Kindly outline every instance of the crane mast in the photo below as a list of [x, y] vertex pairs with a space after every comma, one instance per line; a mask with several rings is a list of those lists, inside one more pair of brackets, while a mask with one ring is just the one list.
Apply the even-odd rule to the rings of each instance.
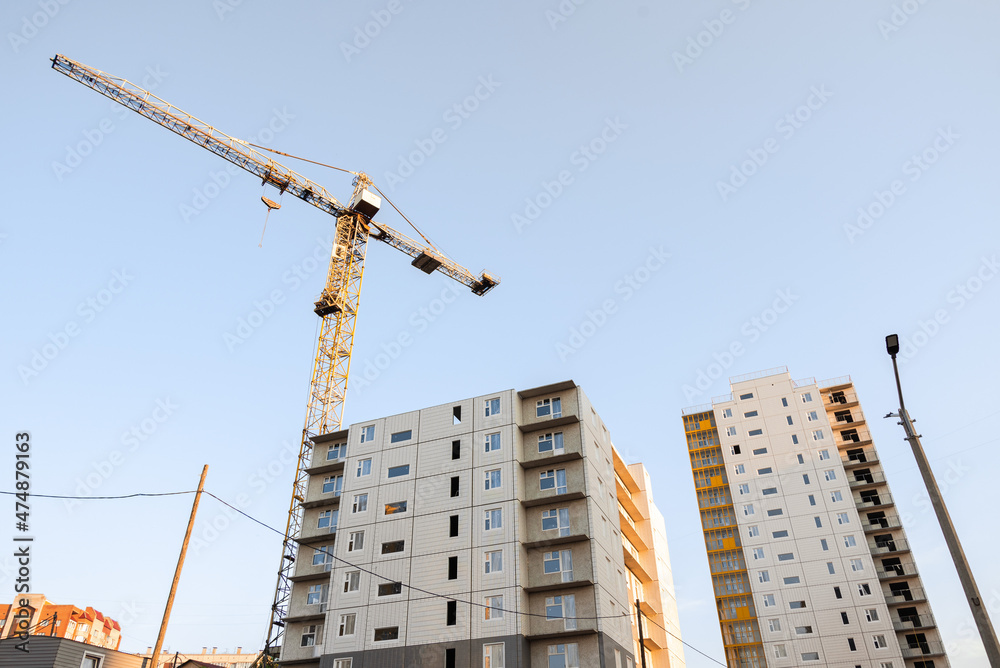
[[308, 404], [285, 531], [277, 585], [271, 609], [267, 645], [258, 662], [281, 641], [291, 593], [291, 581], [302, 525], [303, 510], [315, 437], [341, 428], [368, 238], [374, 238], [412, 257], [412, 265], [428, 274], [437, 271], [469, 287], [474, 294], [483, 295], [500, 283], [498, 278], [484, 271], [477, 277], [435, 249], [419, 243], [384, 224], [372, 220], [382, 201], [368, 189], [372, 181], [363, 173], [356, 173], [350, 205], [344, 206], [325, 189], [251, 147], [247, 142], [227, 135], [127, 80], [99, 71], [58, 54], [52, 60], [52, 68], [221, 157], [261, 179], [262, 183], [305, 201], [336, 218], [336, 231], [326, 283], [313, 309], [322, 320], [311, 377]]

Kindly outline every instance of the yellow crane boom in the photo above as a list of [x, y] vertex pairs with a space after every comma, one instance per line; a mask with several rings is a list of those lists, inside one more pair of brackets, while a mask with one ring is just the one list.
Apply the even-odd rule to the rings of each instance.
[[312, 373], [307, 413], [301, 442], [268, 633], [267, 649], [275, 647], [283, 636], [283, 619], [287, 613], [292, 583], [290, 579], [297, 551], [308, 476], [306, 470], [311, 462], [314, 437], [341, 428], [368, 237], [383, 242], [409, 255], [414, 266], [428, 274], [437, 271], [467, 286], [475, 295], [484, 295], [500, 282], [498, 278], [484, 271], [477, 277], [433, 248], [419, 243], [384, 224], [371, 220], [381, 206], [381, 198], [369, 190], [371, 179], [363, 173], [355, 173], [354, 190], [349, 205], [343, 205], [323, 187], [300, 175], [250, 146], [247, 142], [227, 135], [127, 80], [99, 71], [57, 54], [51, 61], [54, 69], [204, 148], [260, 178], [263, 182], [310, 204], [337, 218], [335, 237], [326, 283], [313, 309], [322, 320]]

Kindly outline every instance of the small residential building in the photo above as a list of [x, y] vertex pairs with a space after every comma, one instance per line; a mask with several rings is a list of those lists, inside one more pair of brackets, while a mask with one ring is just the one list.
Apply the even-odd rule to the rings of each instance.
[[59, 605], [51, 603], [43, 594], [23, 594], [17, 596], [10, 605], [0, 605], [0, 639], [11, 637], [21, 629], [28, 629], [29, 634], [61, 637], [96, 646], [115, 650], [119, 648], [121, 640], [121, 628], [119, 623], [91, 607], [79, 608], [73, 605]]
[[[241, 647], [237, 647], [235, 652], [220, 651], [215, 647], [202, 647], [200, 653], [188, 653], [169, 650], [162, 650], [155, 666], [148, 664], [149, 668], [171, 668], [185, 666], [192, 668], [199, 666], [204, 666], [208, 668], [249, 668], [257, 658], [258, 654], [254, 652], [244, 653]], [[145, 659], [149, 659], [152, 655], [152, 647], [147, 647], [147, 651], [140, 655]]]
[[[26, 640], [10, 636], [0, 641], [0, 667], [7, 668], [144, 668], [144, 660], [140, 657], [111, 649], [60, 637], [44, 635], [32, 635]], [[20, 648], [27, 641], [27, 652]]]

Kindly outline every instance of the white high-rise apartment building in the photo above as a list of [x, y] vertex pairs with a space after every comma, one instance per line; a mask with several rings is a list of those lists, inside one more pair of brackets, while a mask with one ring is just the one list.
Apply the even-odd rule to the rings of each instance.
[[638, 668], [640, 664], [637, 618], [641, 610], [644, 652], [648, 668], [682, 668], [684, 663], [663, 519], [652, 503], [649, 478], [641, 464], [626, 465], [611, 443], [610, 433], [580, 388], [568, 381], [528, 390], [509, 390], [352, 425], [347, 430], [316, 437], [292, 592], [281, 657], [283, 666], [362, 668], [389, 666], [454, 668]]
[[841, 668], [946, 668], [949, 664], [907, 540], [850, 378], [793, 380], [783, 367], [731, 379], [732, 393], [708, 404], [683, 410], [683, 420], [729, 667], [814, 666]]

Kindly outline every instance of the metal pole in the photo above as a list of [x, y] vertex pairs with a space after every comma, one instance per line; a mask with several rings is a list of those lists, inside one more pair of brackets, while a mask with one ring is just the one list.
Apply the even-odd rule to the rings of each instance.
[[192, 508], [184, 539], [181, 548], [178, 561], [166, 604], [155, 646], [152, 655], [154, 668], [158, 665], [158, 661], [178, 584], [196, 514], [208, 469], [208, 465], [204, 465]]
[[639, 645], [641, 664], [642, 668], [647, 668], [646, 663], [644, 641], [642, 619], [642, 614], [640, 606], [640, 600], [637, 598], [635, 602], [637, 615], [638, 632], [639, 640]]
[[896, 359], [896, 355], [891, 353], [898, 394], [900, 402], [899, 416], [906, 435], [905, 439], [909, 442], [956, 569], [986, 652], [991, 668], [1000, 668], [1000, 645], [986, 609], [984, 605], [970, 567], [924, 451], [919, 436], [916, 432], [904, 404]]

